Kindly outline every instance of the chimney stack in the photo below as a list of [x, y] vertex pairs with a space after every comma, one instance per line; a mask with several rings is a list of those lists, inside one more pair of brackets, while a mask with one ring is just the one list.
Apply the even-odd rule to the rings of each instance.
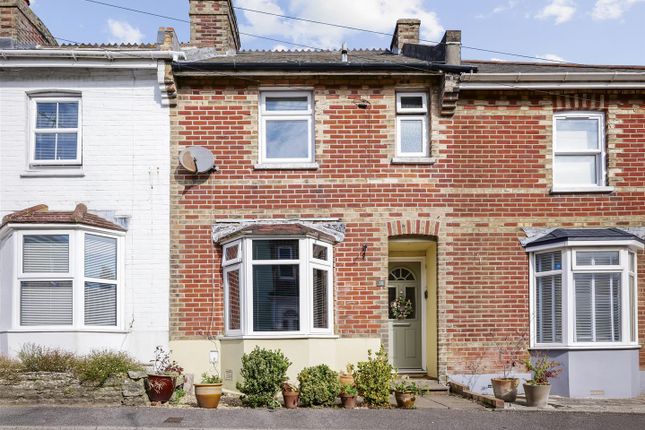
[[235, 14], [231, 0], [189, 0], [190, 6], [189, 14], [190, 18], [190, 42], [191, 46], [199, 48], [214, 48], [218, 53], [229, 54], [237, 52], [240, 48], [240, 36]]
[[29, 0], [0, 0], [0, 49], [5, 48], [29, 48], [37, 46], [57, 46], [58, 44], [56, 40], [44, 24], [31, 9]]
[[419, 44], [420, 34], [420, 29], [421, 21], [418, 19], [399, 19], [397, 21], [395, 30], [390, 47], [390, 50], [397, 55], [401, 53], [405, 44]]

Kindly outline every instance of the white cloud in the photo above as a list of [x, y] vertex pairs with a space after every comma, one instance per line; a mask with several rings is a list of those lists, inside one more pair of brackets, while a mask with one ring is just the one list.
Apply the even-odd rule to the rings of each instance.
[[[400, 0], [396, 2], [388, 0], [328, 0], [322, 1], [300, 0], [288, 0], [286, 10], [282, 9], [276, 0], [237, 0], [236, 4], [241, 7], [263, 10], [278, 14], [302, 17], [324, 22], [368, 29], [381, 32], [392, 33], [397, 18], [417, 18], [421, 20], [421, 39], [440, 41], [444, 31], [436, 13], [426, 10], [422, 0]], [[247, 23], [241, 26], [241, 31], [275, 38], [317, 48], [325, 48], [338, 49], [346, 39], [360, 33], [352, 30], [300, 21], [291, 20], [249, 12], [244, 12]], [[302, 47], [290, 45], [292, 49]], [[389, 39], [385, 44], [389, 45]]]
[[593, 20], [609, 20], [621, 18], [627, 10], [637, 3], [643, 2], [644, 0], [597, 0], [591, 13]]
[[554, 19], [556, 25], [564, 23], [572, 19], [576, 11], [576, 7], [573, 0], [551, 0], [549, 4], [544, 7], [536, 16], [537, 18], [546, 20], [547, 19]]
[[125, 21], [121, 21], [110, 19], [108, 19], [107, 23], [110, 35], [110, 43], [141, 43], [144, 36], [142, 32], [137, 28]]
[[546, 54], [539, 54], [535, 56], [544, 60], [542, 61], [551, 62], [566, 62], [566, 60], [562, 57], [556, 54], [548, 53], [544, 53]]

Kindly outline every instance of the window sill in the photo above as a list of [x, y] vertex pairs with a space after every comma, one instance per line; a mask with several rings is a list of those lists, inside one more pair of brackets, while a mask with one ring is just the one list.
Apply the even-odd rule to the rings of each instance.
[[436, 158], [426, 157], [393, 157], [391, 160], [391, 164], [401, 164], [422, 165], [432, 165], [436, 163]]
[[89, 328], [85, 329], [81, 328], [57, 328], [49, 327], [41, 328], [35, 327], [33, 328], [19, 328], [0, 331], [0, 334], [11, 333], [19, 334], [20, 333], [91, 333], [114, 334], [127, 334], [131, 331], [118, 328], [107, 328], [103, 329], [99, 328]]
[[610, 193], [615, 191], [615, 188], [612, 186], [588, 186], [584, 187], [553, 187], [550, 191], [551, 194], [558, 194], [581, 193]]
[[315, 163], [263, 163], [255, 164], [254, 167], [255, 170], [315, 170], [319, 169], [319, 164], [314, 162]]
[[534, 345], [529, 348], [530, 351], [548, 350], [563, 350], [568, 351], [591, 350], [623, 350], [640, 349], [643, 347], [640, 345], [628, 344], [610, 345], [606, 344], [600, 345]]
[[80, 169], [50, 169], [46, 170], [28, 170], [21, 173], [20, 176], [22, 178], [41, 178], [60, 177], [67, 178], [84, 177], [85, 175], [84, 171]]
[[295, 340], [318, 339], [337, 339], [341, 338], [337, 335], [326, 335], [322, 334], [318, 335], [317, 334], [307, 335], [297, 334], [299, 335], [287, 335], [265, 336], [252, 335], [230, 336], [223, 336], [219, 339], [222, 341], [245, 340]]

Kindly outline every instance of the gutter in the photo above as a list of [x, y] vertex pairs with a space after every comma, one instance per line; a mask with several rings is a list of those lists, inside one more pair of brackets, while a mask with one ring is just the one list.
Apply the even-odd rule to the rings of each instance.
[[597, 89], [611, 88], [638, 89], [645, 88], [645, 72], [602, 72], [598, 73], [592, 72], [540, 73], [494, 73], [462, 74], [460, 88], [468, 90], [539, 89]]
[[0, 50], [0, 59], [7, 59], [14, 58], [18, 59], [35, 58], [41, 59], [44, 58], [70, 58], [75, 60], [84, 59], [106, 59], [110, 60], [133, 59], [167, 60], [178, 61], [186, 57], [183, 52], [169, 51], [159, 51], [135, 50], [131, 51], [99, 50], [74, 50], [42, 49], [20, 50], [11, 49], [9, 50]]
[[260, 62], [180, 62], [174, 61], [172, 70], [177, 74], [192, 72], [187, 74], [196, 74], [193, 72], [226, 71], [238, 72], [259, 71], [310, 72], [358, 72], [363, 71], [367, 72], [374, 71], [421, 72], [473, 73], [478, 69], [474, 66], [464, 66], [428, 63], [410, 65], [391, 63], [367, 63], [363, 62], [333, 63], [287, 62], [278, 63]]

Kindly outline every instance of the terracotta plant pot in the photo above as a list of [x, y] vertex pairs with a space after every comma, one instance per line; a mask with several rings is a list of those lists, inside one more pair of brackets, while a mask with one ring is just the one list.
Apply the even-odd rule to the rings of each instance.
[[498, 399], [500, 399], [506, 402], [515, 402], [517, 397], [517, 388], [520, 382], [518, 378], [493, 378], [491, 379], [494, 395]]
[[356, 396], [348, 396], [342, 395], [340, 396], [342, 404], [345, 409], [354, 409], [356, 406]]
[[299, 397], [299, 392], [291, 392], [283, 391], [284, 404], [285, 408], [292, 409], [294, 409], [298, 407]]
[[171, 376], [148, 374], [146, 381], [146, 391], [151, 402], [158, 402], [165, 403], [169, 401], [172, 396], [175, 389], [175, 378]]
[[400, 392], [396, 391], [395, 394], [396, 403], [398, 408], [411, 409], [415, 407], [416, 395], [411, 393]]
[[194, 384], [195, 391], [195, 395], [197, 400], [198, 405], [203, 408], [217, 408], [221, 398], [222, 394], [222, 383], [218, 384]]
[[545, 407], [548, 405], [548, 401], [551, 385], [543, 385], [523, 384], [527, 402], [527, 406], [540, 407]]
[[339, 377], [339, 381], [341, 385], [349, 385], [354, 386], [355, 380], [354, 382], [354, 377], [350, 374], [340, 374]]

